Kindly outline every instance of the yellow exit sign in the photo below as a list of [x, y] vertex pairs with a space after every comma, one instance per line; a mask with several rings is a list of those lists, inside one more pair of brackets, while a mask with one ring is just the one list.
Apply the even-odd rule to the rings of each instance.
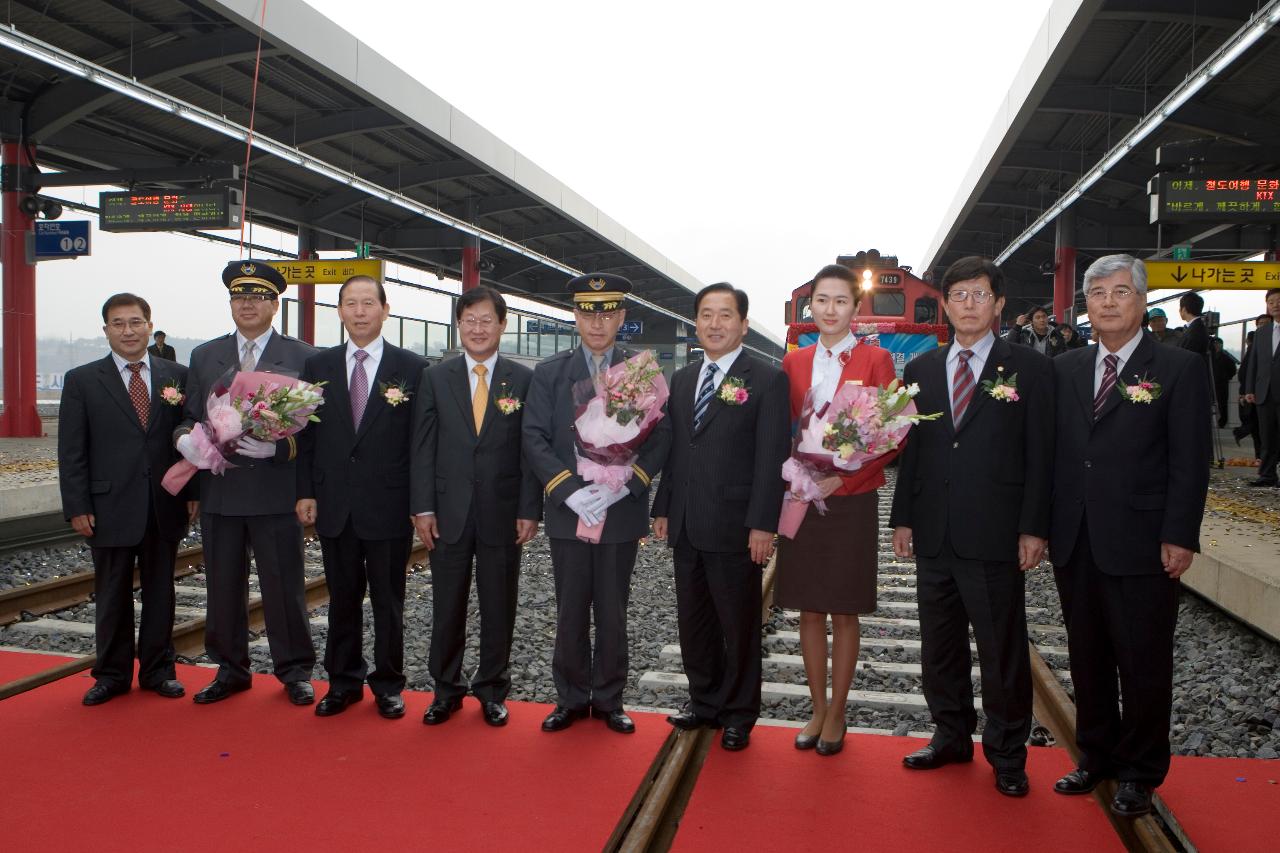
[[1208, 289], [1233, 290], [1267, 289], [1280, 287], [1280, 263], [1268, 262], [1167, 261], [1145, 261], [1149, 289]]
[[270, 266], [278, 270], [289, 284], [341, 284], [353, 276], [367, 276], [381, 282], [384, 276], [384, 261], [380, 259], [352, 259], [318, 260], [269, 261]]

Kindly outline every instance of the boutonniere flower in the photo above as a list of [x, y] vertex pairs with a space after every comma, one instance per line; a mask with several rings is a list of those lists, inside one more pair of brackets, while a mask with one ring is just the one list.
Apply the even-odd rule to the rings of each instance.
[[997, 400], [1008, 403], [1017, 402], [1020, 398], [1017, 391], [1017, 373], [1012, 374], [1006, 378], [1003, 374], [1004, 366], [997, 366], [997, 378], [993, 380], [983, 380], [982, 386], [988, 395]]
[[379, 384], [379, 392], [387, 404], [392, 407], [398, 406], [408, 401], [412, 395], [406, 391], [402, 382], [398, 380], [390, 382], [384, 382]]
[[1135, 373], [1132, 384], [1118, 383], [1116, 387], [1123, 399], [1134, 404], [1150, 404], [1161, 396], [1162, 388], [1160, 384], [1144, 375], [1141, 379]]
[[185, 401], [185, 394], [176, 379], [168, 382], [160, 389], [159, 396], [161, 401], [171, 406], [181, 406]]
[[498, 394], [495, 398], [495, 402], [500, 412], [504, 415], [510, 415], [521, 409], [523, 404], [521, 400], [512, 394], [505, 382], [500, 387]]
[[718, 391], [718, 398], [727, 405], [744, 405], [749, 399], [749, 392], [742, 379], [738, 377], [726, 377], [722, 382]]

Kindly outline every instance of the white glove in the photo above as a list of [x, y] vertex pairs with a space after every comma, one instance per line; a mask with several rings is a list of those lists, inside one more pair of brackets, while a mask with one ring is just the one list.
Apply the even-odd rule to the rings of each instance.
[[237, 444], [237, 452], [244, 456], [257, 459], [268, 459], [275, 455], [275, 443], [261, 440], [247, 434], [240, 438]]
[[595, 486], [587, 486], [566, 497], [565, 504], [575, 512], [586, 525], [593, 526], [600, 523], [608, 505], [605, 495], [605, 491]]
[[606, 508], [611, 506], [626, 497], [630, 494], [629, 490], [625, 484], [615, 491], [607, 488], [602, 488], [602, 495], [606, 500]]
[[199, 467], [200, 458], [193, 441], [189, 433], [184, 433], [176, 442], [176, 448], [186, 461], [193, 465]]

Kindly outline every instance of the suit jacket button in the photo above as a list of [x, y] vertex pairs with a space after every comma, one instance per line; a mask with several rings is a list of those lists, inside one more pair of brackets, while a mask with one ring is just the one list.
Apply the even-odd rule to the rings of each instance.
[[1087, 468], [1091, 468], [1091, 461], [1089, 460], [1085, 460], [1084, 465]]
[[953, 449], [955, 449], [959, 447], [959, 442], [957, 441], [953, 443]]
[[349, 461], [353, 463], [357, 462], [357, 458], [355, 456], [351, 456], [353, 457], [350, 457]]

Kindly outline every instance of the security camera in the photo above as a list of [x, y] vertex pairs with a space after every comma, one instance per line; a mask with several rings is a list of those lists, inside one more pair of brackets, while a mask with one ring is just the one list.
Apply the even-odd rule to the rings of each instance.
[[476, 265], [479, 272], [491, 272], [494, 270], [495, 266], [491, 260], [482, 258], [483, 259], [478, 260]]

